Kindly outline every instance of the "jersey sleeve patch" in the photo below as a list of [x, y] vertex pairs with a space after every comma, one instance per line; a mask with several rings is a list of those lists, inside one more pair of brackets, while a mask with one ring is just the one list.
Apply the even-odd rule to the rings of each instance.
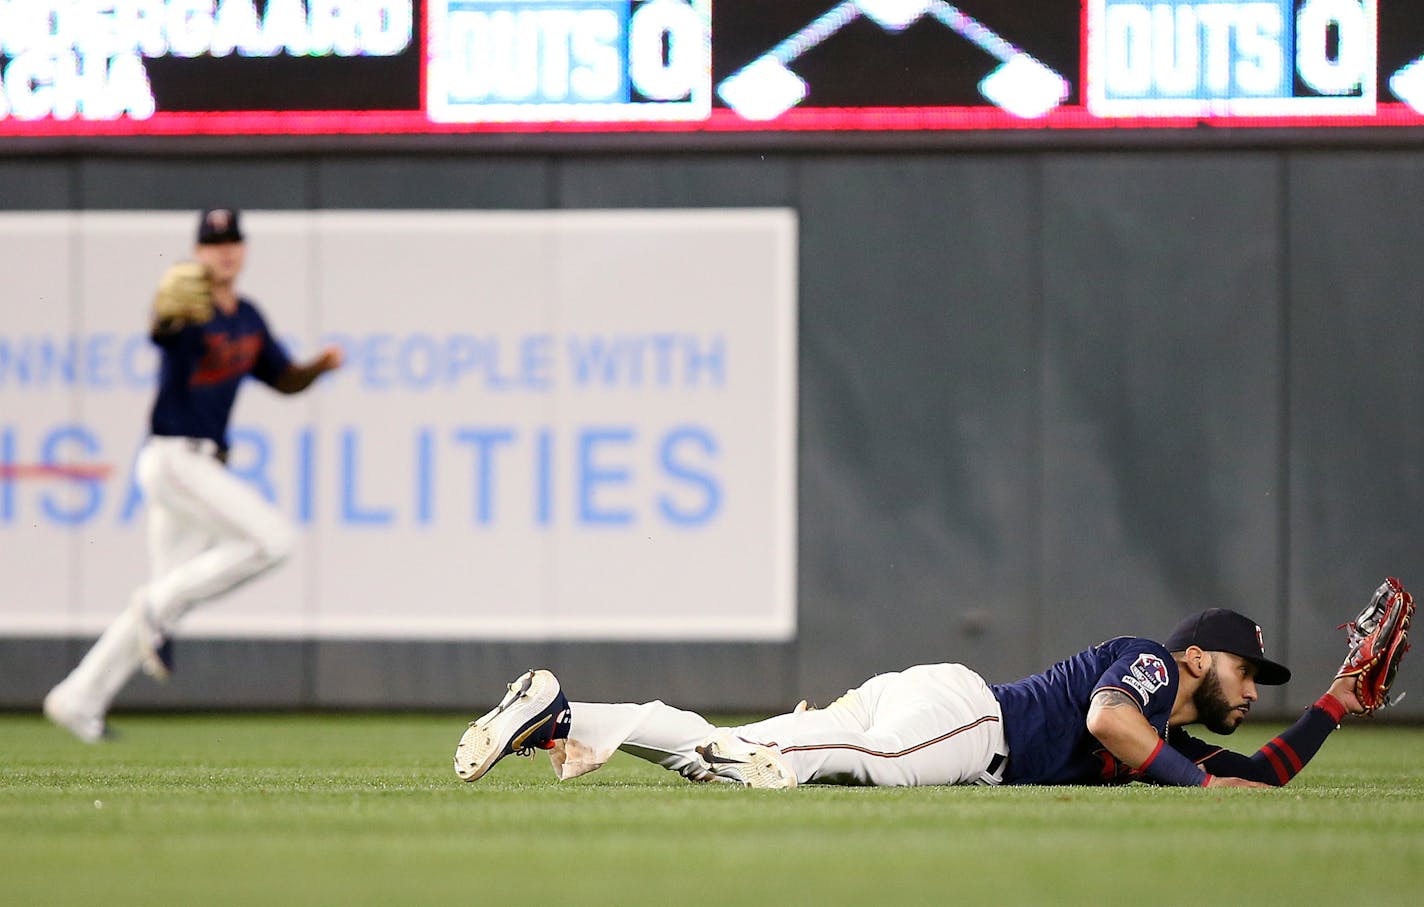
[[1162, 659], [1152, 653], [1141, 653], [1121, 677], [1121, 682], [1135, 692], [1141, 699], [1143, 707], [1147, 706], [1153, 694], [1168, 685], [1170, 678], [1168, 670]]

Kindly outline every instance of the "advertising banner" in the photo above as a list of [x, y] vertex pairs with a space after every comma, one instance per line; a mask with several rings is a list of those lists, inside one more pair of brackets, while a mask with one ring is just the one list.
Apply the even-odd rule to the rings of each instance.
[[[305, 394], [287, 398], [252, 380], [244, 383], [233, 418], [229, 468], [274, 502], [298, 529], [299, 547], [289, 563], [188, 616], [184, 635], [459, 639], [789, 639], [795, 634], [796, 218], [789, 209], [583, 212], [243, 212], [249, 262], [238, 288], [258, 305], [295, 360], [340, 344], [347, 363]], [[158, 274], [191, 250], [196, 213], [0, 214], [0, 264], [7, 276], [6, 319], [0, 334], [0, 634], [61, 635], [98, 632], [148, 576], [142, 496], [133, 478], [133, 461], [145, 437], [159, 355], [147, 337], [147, 309]]]

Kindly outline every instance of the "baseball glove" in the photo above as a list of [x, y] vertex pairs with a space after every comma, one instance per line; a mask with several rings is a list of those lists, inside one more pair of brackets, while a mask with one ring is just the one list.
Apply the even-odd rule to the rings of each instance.
[[1389, 692], [1403, 656], [1410, 648], [1407, 635], [1415, 607], [1412, 597], [1395, 577], [1387, 577], [1384, 583], [1376, 590], [1368, 604], [1353, 621], [1341, 625], [1347, 631], [1348, 649], [1346, 658], [1336, 676], [1354, 678], [1354, 693], [1368, 714], [1391, 704]]
[[214, 310], [210, 278], [206, 268], [201, 264], [189, 261], [175, 264], [169, 267], [160, 280], [154, 299], [153, 316], [156, 323], [170, 325], [179, 322], [191, 324], [203, 324], [212, 318]]

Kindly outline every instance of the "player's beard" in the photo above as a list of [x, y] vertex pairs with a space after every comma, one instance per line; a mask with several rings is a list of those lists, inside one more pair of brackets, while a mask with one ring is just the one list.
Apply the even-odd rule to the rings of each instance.
[[1205, 674], [1193, 697], [1200, 722], [1211, 732], [1222, 735], [1228, 735], [1234, 732], [1240, 722], [1232, 720], [1233, 708], [1223, 693], [1215, 664]]

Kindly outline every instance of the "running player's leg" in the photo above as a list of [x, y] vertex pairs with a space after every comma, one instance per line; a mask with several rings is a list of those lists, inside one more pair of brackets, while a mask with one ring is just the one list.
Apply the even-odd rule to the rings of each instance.
[[203, 552], [214, 542], [214, 535], [205, 523], [193, 520], [184, 513], [167, 506], [162, 499], [150, 499], [145, 513], [149, 566], [149, 582], [155, 581], [179, 565]]
[[69, 675], [48, 693], [44, 702], [44, 712], [52, 721], [66, 728], [86, 742], [97, 742], [107, 733], [105, 718], [113, 699], [138, 668], [143, 657], [147, 625], [139, 609], [126, 607], [110, 624]]
[[149, 561], [150, 567], [148, 583], [135, 589], [129, 606], [138, 610], [145, 620], [148, 635], [141, 665], [144, 672], [161, 681], [166, 681], [173, 667], [173, 643], [168, 631], [160, 625], [148, 605], [148, 584], [165, 576], [169, 571], [199, 555], [214, 543], [215, 535], [207, 524], [167, 505], [161, 496], [150, 500], [146, 514]]
[[920, 665], [901, 672], [877, 675], [838, 701], [839, 705], [818, 711], [834, 722], [817, 724], [807, 719], [819, 712], [797, 713], [733, 729], [738, 736], [775, 749], [800, 783], [827, 783], [904, 786], [975, 783], [986, 770], [995, 755], [1005, 752], [998, 703], [979, 676], [961, 665]]
[[151, 580], [144, 592], [151, 617], [164, 632], [171, 632], [183, 615], [194, 605], [228, 591], [277, 565], [289, 554], [294, 542], [291, 526], [279, 511], [210, 456], [190, 450], [181, 439], [152, 439], [139, 458], [139, 479], [151, 501], [160, 505], [180, 519], [210, 535], [213, 542], [197, 554], [182, 560], [160, 554], [155, 561], [169, 561], [169, 569]]
[[[105, 718], [115, 697], [141, 666], [158, 678], [166, 677], [167, 665], [164, 657], [165, 633], [148, 605], [147, 586], [138, 587], [125, 608], [110, 624], [69, 675], [46, 696], [45, 714], [90, 743], [104, 736]], [[188, 509], [170, 506], [176, 496], [162, 489], [161, 483], [145, 484], [151, 579], [158, 579], [205, 553], [214, 537], [210, 521], [194, 518]], [[151, 440], [139, 457], [139, 476], [156, 472], [156, 446]]]

